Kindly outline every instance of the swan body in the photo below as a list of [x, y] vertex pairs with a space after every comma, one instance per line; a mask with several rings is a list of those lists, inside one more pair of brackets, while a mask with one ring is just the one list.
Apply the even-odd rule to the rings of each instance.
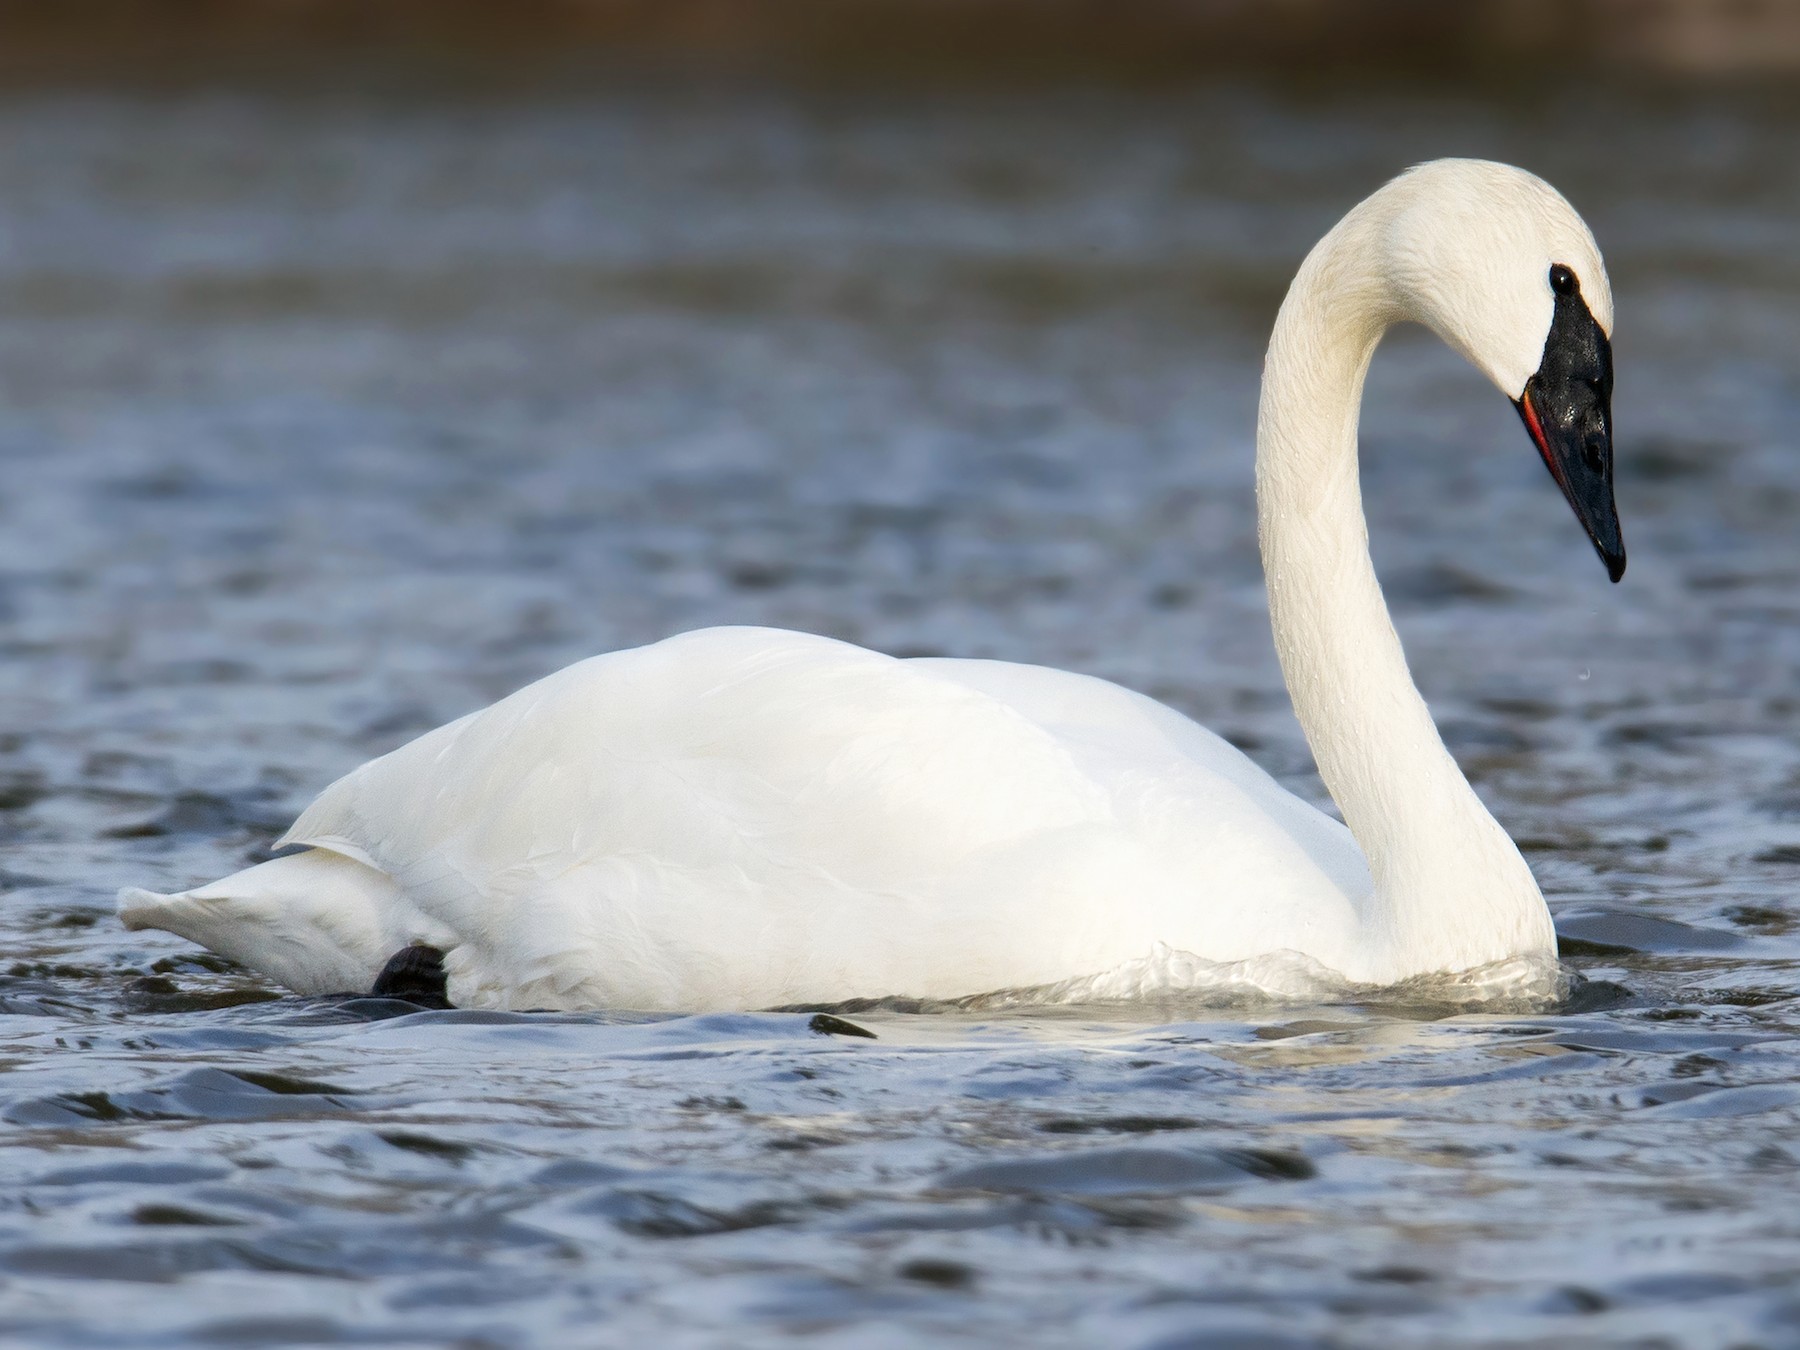
[[[1357, 913], [1371, 880], [1346, 828], [1288, 793], [1223, 740], [1152, 700], [1092, 677], [999, 662], [895, 659], [823, 637], [757, 628], [712, 628], [585, 660], [366, 765], [329, 787], [281, 842], [311, 847], [160, 905], [163, 921], [182, 909], [187, 934], [309, 992], [364, 988], [394, 950], [420, 938], [447, 952], [453, 1003], [658, 1008], [764, 1007], [893, 991], [933, 998], [1044, 984], [1144, 957], [1158, 942], [1233, 959], [1258, 955], [1267, 924], [1359, 971]], [[245, 909], [251, 894], [267, 897], [253, 923]]]
[[[280, 842], [305, 849], [177, 895], [122, 891], [123, 922], [182, 934], [306, 994], [366, 989], [393, 953], [417, 942], [442, 950], [451, 1002], [478, 1007], [734, 1009], [894, 995], [940, 998], [1048, 986], [1124, 968], [1166, 949], [1218, 964], [1291, 953], [1352, 982], [1382, 984], [1556, 951], [1548, 911], [1527, 866], [1448, 756], [1410, 677], [1368, 557], [1356, 472], [1355, 426], [1363, 376], [1382, 331], [1402, 318], [1427, 322], [1515, 398], [1547, 462], [1614, 572], [1624, 564], [1611, 507], [1609, 425], [1602, 511], [1580, 456], [1595, 457], [1593, 397], [1612, 313], [1605, 273], [1585, 225], [1550, 187], [1517, 169], [1474, 161], [1439, 161], [1404, 174], [1358, 207], [1308, 256], [1281, 311], [1267, 360], [1258, 436], [1260, 530], [1278, 653], [1304, 729], [1347, 826], [1293, 796], [1222, 739], [1152, 699], [1086, 675], [1002, 662], [892, 658], [819, 636], [756, 628], [710, 628], [580, 662], [360, 767], [325, 790]], [[1553, 272], [1575, 275], [1577, 315]]]

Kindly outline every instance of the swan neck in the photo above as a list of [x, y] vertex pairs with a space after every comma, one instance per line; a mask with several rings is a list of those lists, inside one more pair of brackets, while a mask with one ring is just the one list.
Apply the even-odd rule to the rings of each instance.
[[1266, 361], [1258, 427], [1257, 488], [1260, 538], [1275, 644], [1294, 708], [1324, 781], [1368, 860], [1374, 888], [1361, 917], [1365, 968], [1345, 975], [1383, 981], [1439, 969], [1464, 969], [1516, 955], [1554, 950], [1554, 934], [1540, 893], [1518, 850], [1479, 800], [1446, 748], [1411, 676], [1370, 558], [1358, 476], [1357, 427], [1364, 381], [1375, 349], [1389, 325], [1412, 316], [1376, 264], [1378, 226], [1361, 207], [1321, 242], [1303, 265], [1280, 311]]

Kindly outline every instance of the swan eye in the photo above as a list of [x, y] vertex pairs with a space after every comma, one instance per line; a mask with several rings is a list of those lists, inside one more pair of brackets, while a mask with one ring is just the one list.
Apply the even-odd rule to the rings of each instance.
[[1553, 264], [1549, 272], [1549, 280], [1554, 292], [1560, 295], [1576, 295], [1579, 291], [1579, 283], [1573, 271], [1564, 264]]

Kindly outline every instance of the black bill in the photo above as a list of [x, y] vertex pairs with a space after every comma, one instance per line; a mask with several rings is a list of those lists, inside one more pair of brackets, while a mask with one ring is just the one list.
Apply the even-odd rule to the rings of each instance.
[[1560, 264], [1552, 268], [1550, 278], [1555, 300], [1553, 319], [1539, 368], [1515, 403], [1545, 463], [1593, 543], [1613, 582], [1619, 581], [1626, 568], [1626, 556], [1614, 498], [1611, 411], [1613, 372], [1610, 342], [1589, 311], [1573, 272]]

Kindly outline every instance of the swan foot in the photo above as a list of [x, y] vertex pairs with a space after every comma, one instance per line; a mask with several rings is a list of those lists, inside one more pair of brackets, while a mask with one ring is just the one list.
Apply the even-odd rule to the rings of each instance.
[[447, 1009], [452, 1006], [447, 998], [447, 977], [443, 963], [444, 954], [440, 949], [422, 944], [414, 944], [402, 949], [388, 960], [376, 978], [370, 992], [370, 997], [398, 999], [431, 1009]]
[[859, 1025], [827, 1013], [816, 1013], [809, 1022], [809, 1030], [816, 1034], [867, 1038], [878, 1039], [875, 1033]]

